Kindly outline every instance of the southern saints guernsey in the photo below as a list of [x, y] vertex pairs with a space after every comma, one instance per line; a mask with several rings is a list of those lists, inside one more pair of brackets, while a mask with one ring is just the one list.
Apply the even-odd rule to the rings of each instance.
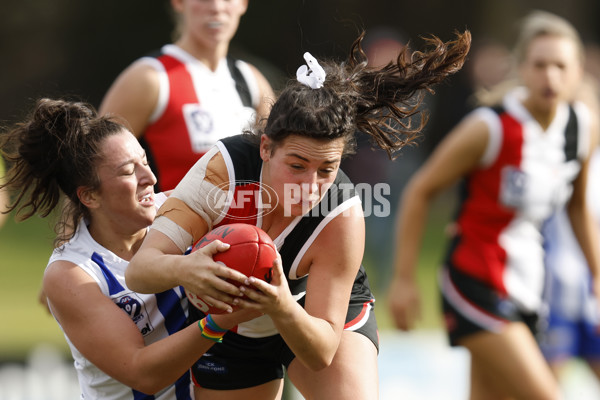
[[201, 62], [180, 48], [174, 45], [165, 45], [156, 57], [144, 57], [138, 61], [150, 65], [158, 72], [160, 85], [158, 101], [141, 140], [148, 153], [149, 162], [157, 177], [159, 187], [161, 191], [173, 189], [197, 160], [221, 138], [239, 134], [253, 123], [255, 118], [255, 110], [259, 102], [259, 89], [255, 76], [245, 62], [228, 58], [222, 59], [216, 70], [212, 71]]
[[[275, 204], [263, 204], [261, 193], [261, 181], [262, 162], [258, 145], [250, 141], [243, 135], [239, 135], [222, 139], [193, 167], [170, 197], [180, 198], [206, 219], [210, 229], [226, 224], [238, 222], [250, 224], [262, 227], [262, 214], [267, 212]], [[361, 202], [353, 185], [345, 174], [339, 169], [334, 182], [317, 205], [303, 216], [296, 217], [274, 241], [282, 258], [282, 265], [291, 293], [298, 302], [303, 305], [308, 275], [298, 276], [297, 269], [302, 259], [319, 234], [332, 219]], [[374, 299], [370, 289], [364, 268], [361, 264], [352, 288], [350, 303], [363, 305], [363, 311], [345, 325], [345, 330], [356, 330], [366, 323], [373, 308]], [[217, 153], [221, 154], [227, 167], [229, 192], [224, 195], [217, 185], [215, 191], [202, 194], [202, 199], [195, 198], [199, 195], [198, 186], [204, 178], [208, 161]], [[234, 331], [241, 335], [249, 337], [264, 337], [278, 334], [270, 316], [266, 315], [239, 325]]]
[[544, 279], [543, 242], [540, 230], [544, 221], [563, 206], [571, 196], [573, 182], [581, 170], [581, 162], [589, 153], [589, 114], [582, 104], [569, 105], [565, 103], [559, 105], [556, 116], [545, 132], [521, 103], [522, 92], [519, 88], [506, 96], [501, 107], [477, 109], [473, 112], [487, 124], [489, 133], [488, 145], [479, 167], [467, 176], [463, 185], [463, 193], [456, 220], [457, 234], [452, 242], [447, 259], [448, 265], [490, 286], [500, 293], [508, 296], [525, 311], [536, 311], [540, 305]]

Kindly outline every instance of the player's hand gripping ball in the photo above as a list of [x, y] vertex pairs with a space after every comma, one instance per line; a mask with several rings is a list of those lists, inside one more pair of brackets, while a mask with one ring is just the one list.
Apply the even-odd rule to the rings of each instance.
[[[236, 223], [220, 226], [209, 232], [194, 245], [191, 251], [192, 253], [214, 241], [219, 240], [230, 245], [228, 250], [213, 255], [214, 260], [238, 271], [249, 277], [253, 276], [267, 282], [271, 281], [273, 263], [277, 256], [276, 247], [267, 233], [258, 227], [249, 224]], [[199, 296], [186, 291], [190, 303], [206, 314], [216, 314], [223, 313], [226, 311], [211, 306]], [[239, 282], [228, 281], [236, 286], [240, 286]]]

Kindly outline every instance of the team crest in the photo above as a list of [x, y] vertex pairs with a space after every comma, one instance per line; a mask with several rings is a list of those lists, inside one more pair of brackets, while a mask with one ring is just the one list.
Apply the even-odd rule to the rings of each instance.
[[115, 304], [130, 316], [132, 320], [138, 327], [143, 336], [145, 336], [152, 332], [154, 329], [150, 321], [144, 302], [132, 293], [130, 293], [114, 299]]
[[502, 169], [501, 182], [501, 203], [510, 208], [519, 209], [524, 203], [526, 193], [527, 181], [527, 176], [524, 171], [514, 166], [508, 166]]
[[214, 143], [214, 139], [211, 135], [214, 129], [214, 124], [212, 115], [197, 104], [185, 104], [183, 107], [183, 112], [184, 118], [189, 135], [191, 144], [194, 151], [200, 153], [206, 152]]

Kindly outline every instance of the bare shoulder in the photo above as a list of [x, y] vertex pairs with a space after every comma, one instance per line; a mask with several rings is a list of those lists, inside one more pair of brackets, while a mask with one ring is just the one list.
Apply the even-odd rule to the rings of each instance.
[[160, 87], [159, 75], [156, 69], [144, 62], [139, 61], [133, 63], [122, 72], [117, 78], [107, 92], [99, 108], [100, 115], [109, 114], [114, 114], [123, 117], [129, 123], [134, 134], [138, 137], [145, 128], [158, 102]]
[[74, 309], [76, 304], [84, 304], [95, 294], [102, 297], [102, 294], [99, 287], [92, 277], [75, 264], [68, 261], [59, 260], [52, 263], [46, 268], [43, 278], [43, 290], [49, 302], [54, 314], [59, 320], [62, 315]]
[[357, 247], [362, 249], [364, 245], [365, 235], [365, 227], [364, 214], [360, 203], [352, 206], [339, 214], [328, 223], [319, 236], [319, 241], [320, 245], [327, 249], [343, 248], [348, 249]]
[[404, 192], [405, 194], [414, 190], [418, 190], [429, 195], [434, 195], [456, 183], [459, 179], [475, 169], [480, 165], [489, 144], [490, 131], [487, 122], [479, 116], [472, 114], [463, 119], [455, 128], [451, 130], [437, 146], [431, 155], [419, 170], [413, 176]]
[[[314, 265], [319, 265], [319, 269], [331, 269], [335, 270], [339, 273], [347, 268], [355, 273], [354, 269], [358, 267], [363, 256], [365, 237], [365, 228], [364, 215], [361, 204], [359, 203], [353, 205], [336, 216], [329, 221], [318, 235], [306, 254], [305, 267], [312, 269]], [[309, 271], [299, 271], [300, 273]]]
[[44, 285], [44, 289], [50, 292], [57, 290], [59, 291], [72, 285], [76, 282], [80, 282], [88, 280], [93, 281], [93, 279], [74, 263], [62, 260], [58, 260], [49, 264], [44, 273], [43, 281]]
[[270, 84], [265, 76], [253, 65], [247, 62], [247, 64], [254, 75], [258, 84], [259, 89], [260, 93], [260, 102], [257, 108], [260, 115], [266, 117], [272, 105], [276, 100], [274, 92]]
[[470, 145], [477, 145], [481, 147], [485, 147], [489, 134], [489, 125], [478, 113], [473, 113], [468, 115], [451, 131], [449, 135], [458, 137], [461, 141]]
[[133, 82], [150, 84], [155, 83], [158, 79], [158, 71], [152, 66], [147, 62], [145, 62], [143, 58], [134, 62], [124, 69], [121, 73], [117, 78], [116, 82], [124, 81], [127, 82]]
[[438, 146], [434, 153], [434, 157], [441, 156], [445, 159], [444, 162], [449, 158], [460, 162], [466, 166], [472, 167], [481, 160], [488, 145], [490, 134], [489, 124], [477, 114], [470, 114], [463, 119], [456, 127], [451, 130]]

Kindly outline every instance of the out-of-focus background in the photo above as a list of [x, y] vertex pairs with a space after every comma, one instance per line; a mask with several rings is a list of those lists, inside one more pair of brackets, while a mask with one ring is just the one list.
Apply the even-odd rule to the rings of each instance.
[[[561, 0], [422, 0], [417, 2], [401, 0], [251, 0], [230, 50], [233, 55], [250, 61], [261, 69], [275, 89], [279, 89], [303, 62], [302, 53], [309, 51], [318, 58], [331, 57], [342, 60], [360, 31], [366, 30], [365, 48], [373, 61], [386, 56], [386, 49], [396, 49], [408, 42], [414, 50], [423, 45], [422, 36], [434, 34], [445, 40], [452, 39], [454, 31], [468, 29], [473, 33], [473, 50], [463, 70], [437, 89], [436, 94], [427, 98], [431, 116], [424, 138], [418, 146], [407, 148], [393, 164], [380, 153], [361, 146], [356, 158], [346, 161], [345, 167], [356, 182], [391, 184], [387, 217], [368, 216], [365, 264], [378, 301], [376, 309], [381, 331], [380, 375], [382, 399], [464, 399], [467, 394], [467, 355], [459, 349], [450, 350], [442, 333], [435, 274], [444, 249], [444, 227], [451, 215], [455, 197], [452, 190], [438, 198], [430, 218], [418, 275], [424, 292], [424, 313], [417, 330], [411, 333], [399, 333], [392, 328], [385, 303], [386, 285], [390, 275], [395, 208], [404, 183], [449, 129], [468, 111], [470, 95], [475, 88], [493, 84], [507, 72], [506, 49], [511, 46], [519, 19], [532, 9], [542, 9], [562, 15], [577, 27], [592, 54], [600, 38], [600, 0], [571, 0], [567, 5]], [[0, 124], [7, 126], [22, 118], [36, 99], [43, 96], [79, 99], [97, 106], [113, 80], [129, 63], [171, 41], [172, 25], [167, 0], [115, 0], [93, 1], [65, 0], [21, 0], [2, 3], [0, 15]], [[78, 390], [66, 344], [58, 325], [37, 301], [43, 271], [52, 248], [53, 234], [50, 221], [35, 219], [17, 224], [12, 216], [0, 231], [0, 400], [15, 399], [47, 400], [77, 398]], [[565, 389], [566, 399], [600, 398], [600, 391], [583, 366], [576, 363], [571, 366]]]

